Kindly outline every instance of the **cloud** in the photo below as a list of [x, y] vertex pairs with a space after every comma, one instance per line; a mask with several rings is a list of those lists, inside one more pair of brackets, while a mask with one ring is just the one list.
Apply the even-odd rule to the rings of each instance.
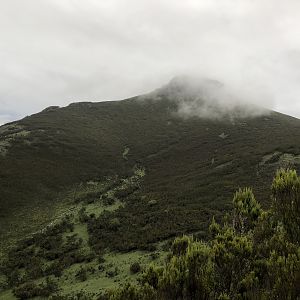
[[233, 121], [238, 118], [249, 118], [264, 115], [268, 115], [271, 111], [263, 107], [257, 105], [252, 97], [246, 97], [240, 98], [240, 92], [235, 91], [229, 87], [218, 81], [196, 76], [177, 76], [171, 80], [168, 84], [150, 93], [140, 96], [141, 101], [149, 100], [154, 101], [159, 101], [164, 99], [168, 99], [176, 104], [176, 114], [184, 118], [197, 117], [216, 120], [225, 118]]
[[203, 77], [218, 80], [231, 89], [240, 100], [251, 98], [254, 103], [300, 117], [300, 84], [300, 20], [298, 16], [300, 2], [296, 0], [288, 0], [284, 2], [277, 0], [223, 0], [185, 0], [155, 0], [151, 1], [139, 0], [84, 1], [76, 0], [10, 0], [0, 4], [0, 59], [1, 63], [0, 76], [0, 114], [5, 115], [4, 111], [14, 112], [14, 116], [22, 116], [33, 113], [51, 105], [63, 105], [76, 101], [96, 101], [120, 99], [150, 91], [160, 86], [178, 74], [196, 74]]

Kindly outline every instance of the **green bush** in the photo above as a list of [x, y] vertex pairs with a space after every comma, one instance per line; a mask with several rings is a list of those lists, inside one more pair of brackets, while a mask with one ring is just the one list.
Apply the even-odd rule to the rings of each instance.
[[130, 272], [133, 274], [139, 273], [141, 271], [141, 267], [139, 263], [137, 262], [133, 262], [135, 263], [131, 264], [130, 268]]
[[82, 282], [87, 280], [87, 270], [85, 268], [81, 267], [78, 271], [75, 276], [79, 281], [83, 281]]
[[50, 295], [58, 290], [57, 283], [47, 277], [46, 281], [45, 283], [37, 284], [33, 282], [29, 282], [22, 285], [18, 287], [13, 290], [15, 296], [19, 299], [28, 299], [36, 297], [49, 297]]

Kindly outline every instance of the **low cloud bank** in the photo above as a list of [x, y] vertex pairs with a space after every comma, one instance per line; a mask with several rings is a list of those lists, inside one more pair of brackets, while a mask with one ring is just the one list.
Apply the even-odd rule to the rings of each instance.
[[141, 98], [149, 98], [155, 100], [167, 99], [173, 101], [177, 104], [177, 114], [184, 118], [197, 117], [210, 119], [214, 119], [231, 118], [229, 119], [254, 117], [269, 114], [271, 111], [257, 104], [257, 100], [241, 96], [238, 90], [225, 85], [217, 80], [213, 80], [201, 77], [185, 76], [180, 76], [174, 78], [166, 85]]

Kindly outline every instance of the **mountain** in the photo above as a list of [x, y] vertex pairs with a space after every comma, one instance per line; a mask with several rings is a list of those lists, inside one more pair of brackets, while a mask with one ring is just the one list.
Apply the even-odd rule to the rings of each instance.
[[[1, 220], [1, 235], [16, 230], [16, 220], [23, 219], [26, 225], [22, 224], [20, 230], [26, 229], [27, 224], [44, 222], [54, 213], [56, 207], [61, 205], [61, 194], [83, 182], [115, 175], [123, 176], [128, 174], [137, 163], [146, 168], [146, 174], [142, 187], [142, 192], [146, 197], [145, 201], [154, 200], [158, 202], [154, 213], [163, 221], [166, 217], [163, 213], [166, 209], [170, 210], [173, 225], [177, 224], [170, 233], [174, 234], [179, 230], [202, 230], [212, 212], [221, 211], [227, 208], [233, 191], [240, 186], [253, 186], [260, 200], [267, 202], [269, 191], [265, 184], [266, 178], [270, 178], [268, 171], [274, 172], [275, 162], [290, 160], [292, 164], [298, 161], [300, 143], [300, 120], [274, 112], [257, 116], [230, 118], [226, 115], [216, 118], [203, 118], [182, 116], [177, 112], [182, 110], [182, 95], [192, 98], [201, 92], [188, 82], [176, 77], [166, 86], [148, 95], [114, 102], [86, 103], [74, 103], [64, 108], [50, 107], [39, 113], [0, 127], [0, 146], [1, 158], [0, 178], [1, 198], [0, 202]], [[212, 81], [204, 87], [217, 88], [221, 85], [217, 82]], [[126, 160], [122, 154], [127, 151]]]
[[[233, 192], [240, 187], [252, 187], [258, 200], [266, 207], [269, 203], [271, 178], [280, 166], [300, 169], [300, 120], [292, 117], [236, 101], [224, 92], [222, 83], [206, 79], [196, 83], [183, 78], [175, 78], [167, 85], [148, 94], [120, 101], [92, 102], [73, 103], [66, 107], [50, 107], [36, 114], [0, 127], [0, 225], [1, 247], [4, 253], [10, 245], [33, 232], [38, 231], [70, 210], [83, 218], [93, 214], [93, 220], [87, 224], [86, 241], [95, 251], [109, 250], [124, 253], [129, 251], [152, 250], [161, 242], [184, 233], [194, 233], [205, 240], [212, 215], [218, 219], [230, 209]], [[107, 206], [106, 211], [96, 205], [97, 201]], [[80, 214], [76, 207], [84, 208]]]

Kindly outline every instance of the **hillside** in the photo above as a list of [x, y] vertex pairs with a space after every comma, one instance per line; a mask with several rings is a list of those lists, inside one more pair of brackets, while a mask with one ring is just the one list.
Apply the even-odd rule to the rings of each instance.
[[[75, 187], [80, 183], [113, 175], [123, 176], [130, 173], [134, 165], [139, 164], [146, 168], [146, 174], [141, 190], [147, 201], [156, 200], [157, 204], [153, 212], [156, 216], [157, 224], [150, 224], [155, 227], [166, 220], [164, 211], [168, 210], [170, 216], [167, 220], [176, 225], [168, 235], [187, 230], [202, 230], [211, 212], [220, 211], [227, 208], [232, 193], [237, 187], [247, 185], [253, 186], [258, 198], [264, 203], [269, 192], [265, 182], [276, 169], [276, 162], [283, 161], [300, 162], [293, 155], [299, 155], [300, 139], [300, 120], [274, 112], [262, 116], [230, 120], [225, 117], [217, 120], [196, 117], [182, 118], [176, 114], [178, 104], [166, 94], [162, 93], [162, 98], [146, 96], [140, 101], [139, 97], [115, 102], [85, 103], [75, 103], [63, 108], [51, 107], [37, 114], [1, 127], [1, 153], [0, 184], [1, 192], [0, 211], [1, 235], [11, 231], [6, 225], [12, 224], [14, 232], [16, 228], [15, 220], [33, 218], [33, 222], [42, 222], [53, 213], [56, 206], [61, 204], [61, 194]], [[146, 213], [135, 207], [134, 212], [139, 215]], [[142, 209], [144, 205], [143, 201], [137, 205]], [[36, 210], [38, 215], [32, 215], [32, 209]], [[168, 89], [175, 89], [169, 85]], [[128, 152], [124, 158], [124, 151]]]
[[[232, 193], [240, 187], [248, 186], [252, 187], [258, 200], [265, 207], [269, 204], [271, 179], [279, 165], [300, 169], [300, 120], [276, 112], [266, 111], [257, 115], [245, 112], [240, 108], [227, 109], [220, 114], [219, 107], [213, 104], [208, 107], [217, 113], [212, 117], [194, 114], [182, 115], [183, 103], [192, 103], [192, 111], [201, 112], [201, 107], [195, 107], [193, 102], [194, 92], [181, 102], [182, 97], [186, 95], [186, 85], [176, 85], [172, 82], [167, 86], [146, 95], [120, 101], [74, 103], [62, 108], [50, 107], [39, 113], [0, 127], [0, 224], [1, 246], [3, 250], [16, 240], [44, 227], [51, 221], [71, 210], [76, 232], [93, 251], [104, 253], [108, 250], [125, 254], [131, 251], [154, 251], [159, 243], [184, 233], [194, 233], [200, 238], [206, 238], [208, 226], [213, 215], [218, 219], [231, 209]], [[94, 214], [83, 229], [77, 219], [82, 207], [81, 216]], [[66, 228], [58, 234], [66, 235]]]

